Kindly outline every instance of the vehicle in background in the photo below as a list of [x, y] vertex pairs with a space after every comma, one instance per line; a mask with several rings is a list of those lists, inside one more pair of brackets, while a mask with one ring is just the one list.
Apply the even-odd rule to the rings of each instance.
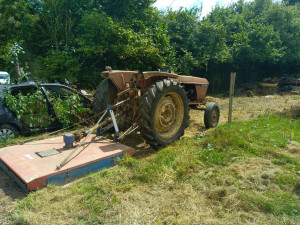
[[10, 75], [8, 73], [4, 71], [0, 71], [0, 85], [6, 84], [10, 84]]
[[289, 92], [294, 90], [298, 87], [300, 87], [300, 78], [291, 77], [283, 76], [282, 76], [279, 81], [278, 84], [278, 88], [279, 92]]
[[[89, 108], [91, 105], [91, 101], [83, 95], [64, 85], [53, 83], [37, 84], [34, 82], [26, 82], [16, 85], [0, 85], [0, 141], [4, 141], [10, 138], [14, 138], [21, 134], [26, 136], [31, 135], [35, 133], [58, 130], [62, 128], [62, 124], [58, 121], [56, 113], [54, 107], [55, 99], [62, 99], [69, 96], [76, 94], [80, 97], [82, 104], [82, 108]], [[40, 127], [23, 120], [17, 118], [17, 115], [11, 111], [8, 107], [5, 102], [5, 95], [9, 92], [16, 97], [20, 92], [23, 95], [27, 95], [35, 92], [38, 90], [40, 90], [43, 96], [44, 101], [40, 101], [43, 105], [39, 106], [45, 110], [45, 115], [43, 115], [43, 118], [51, 118], [51, 124], [46, 127]], [[28, 115], [33, 117], [38, 115]]]

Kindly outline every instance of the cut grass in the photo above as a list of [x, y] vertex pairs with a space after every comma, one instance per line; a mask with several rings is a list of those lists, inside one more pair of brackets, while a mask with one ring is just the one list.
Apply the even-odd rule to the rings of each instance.
[[272, 115], [267, 115], [248, 122], [238, 122], [227, 125], [220, 126], [210, 132], [203, 138], [197, 135], [190, 138], [186, 137], [148, 157], [140, 159], [125, 157], [118, 167], [103, 170], [76, 181], [66, 187], [51, 186], [40, 191], [31, 193], [24, 199], [19, 202], [12, 216], [14, 223], [43, 224], [192, 224], [294, 224], [300, 223], [300, 183], [296, 173], [300, 168], [300, 151], [289, 151], [288, 146], [291, 142], [300, 144], [300, 120]]

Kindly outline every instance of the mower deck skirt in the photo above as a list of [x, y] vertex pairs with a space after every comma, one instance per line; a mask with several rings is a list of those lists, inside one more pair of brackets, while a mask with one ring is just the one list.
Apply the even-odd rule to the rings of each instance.
[[[94, 171], [116, 165], [118, 162], [118, 158], [122, 158], [125, 153], [132, 155], [135, 153], [135, 149], [122, 144], [100, 139], [94, 135], [92, 135], [86, 140], [86, 144], [79, 148], [66, 164], [61, 169], [56, 170], [57, 167], [62, 161], [74, 148], [65, 150], [64, 147], [63, 137], [58, 137], [32, 142], [21, 145], [10, 146], [0, 149], [0, 167], [15, 180], [18, 185], [26, 192], [43, 188], [47, 186], [47, 184], [63, 184]], [[54, 153], [50, 154], [52, 150]]]

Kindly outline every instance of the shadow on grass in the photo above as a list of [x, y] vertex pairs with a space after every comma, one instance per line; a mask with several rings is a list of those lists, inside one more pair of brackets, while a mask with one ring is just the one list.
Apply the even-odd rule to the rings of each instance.
[[26, 196], [26, 194], [8, 175], [0, 168], [0, 197], [0, 198], [4, 197], [2, 196], [1, 195], [9, 196], [12, 201], [22, 198]]
[[10, 214], [11, 210], [14, 206], [16, 201], [23, 199], [27, 195], [22, 190], [10, 177], [6, 175], [2, 169], [0, 167], [0, 224], [11, 224], [10, 218]]
[[144, 141], [140, 135], [141, 134], [135, 134], [133, 133], [129, 135], [120, 143], [127, 145], [136, 149], [136, 153], [133, 157], [137, 159], [149, 157], [150, 156], [157, 153], [157, 150], [154, 149]]
[[300, 182], [298, 182], [295, 186], [293, 190], [293, 191], [299, 198], [300, 200]]

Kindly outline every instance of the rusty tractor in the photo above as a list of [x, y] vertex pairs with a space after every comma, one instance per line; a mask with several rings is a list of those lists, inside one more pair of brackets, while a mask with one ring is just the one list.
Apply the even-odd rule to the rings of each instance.
[[115, 110], [116, 112], [116, 119], [120, 129], [126, 130], [124, 135], [138, 129], [143, 139], [155, 149], [159, 149], [180, 138], [184, 133], [185, 128], [188, 126], [189, 114], [189, 108], [205, 110], [204, 117], [204, 123], [206, 128], [216, 127], [218, 123], [220, 111], [218, 105], [213, 102], [206, 104], [206, 94], [209, 83], [206, 78], [202, 78], [182, 75], [178, 75], [172, 72], [156, 71], [141, 72], [113, 70], [109, 67], [106, 67], [106, 71], [100, 73], [104, 79], [97, 88], [94, 96], [93, 107], [95, 113], [103, 112], [107, 107], [107, 105], [118, 105]]

